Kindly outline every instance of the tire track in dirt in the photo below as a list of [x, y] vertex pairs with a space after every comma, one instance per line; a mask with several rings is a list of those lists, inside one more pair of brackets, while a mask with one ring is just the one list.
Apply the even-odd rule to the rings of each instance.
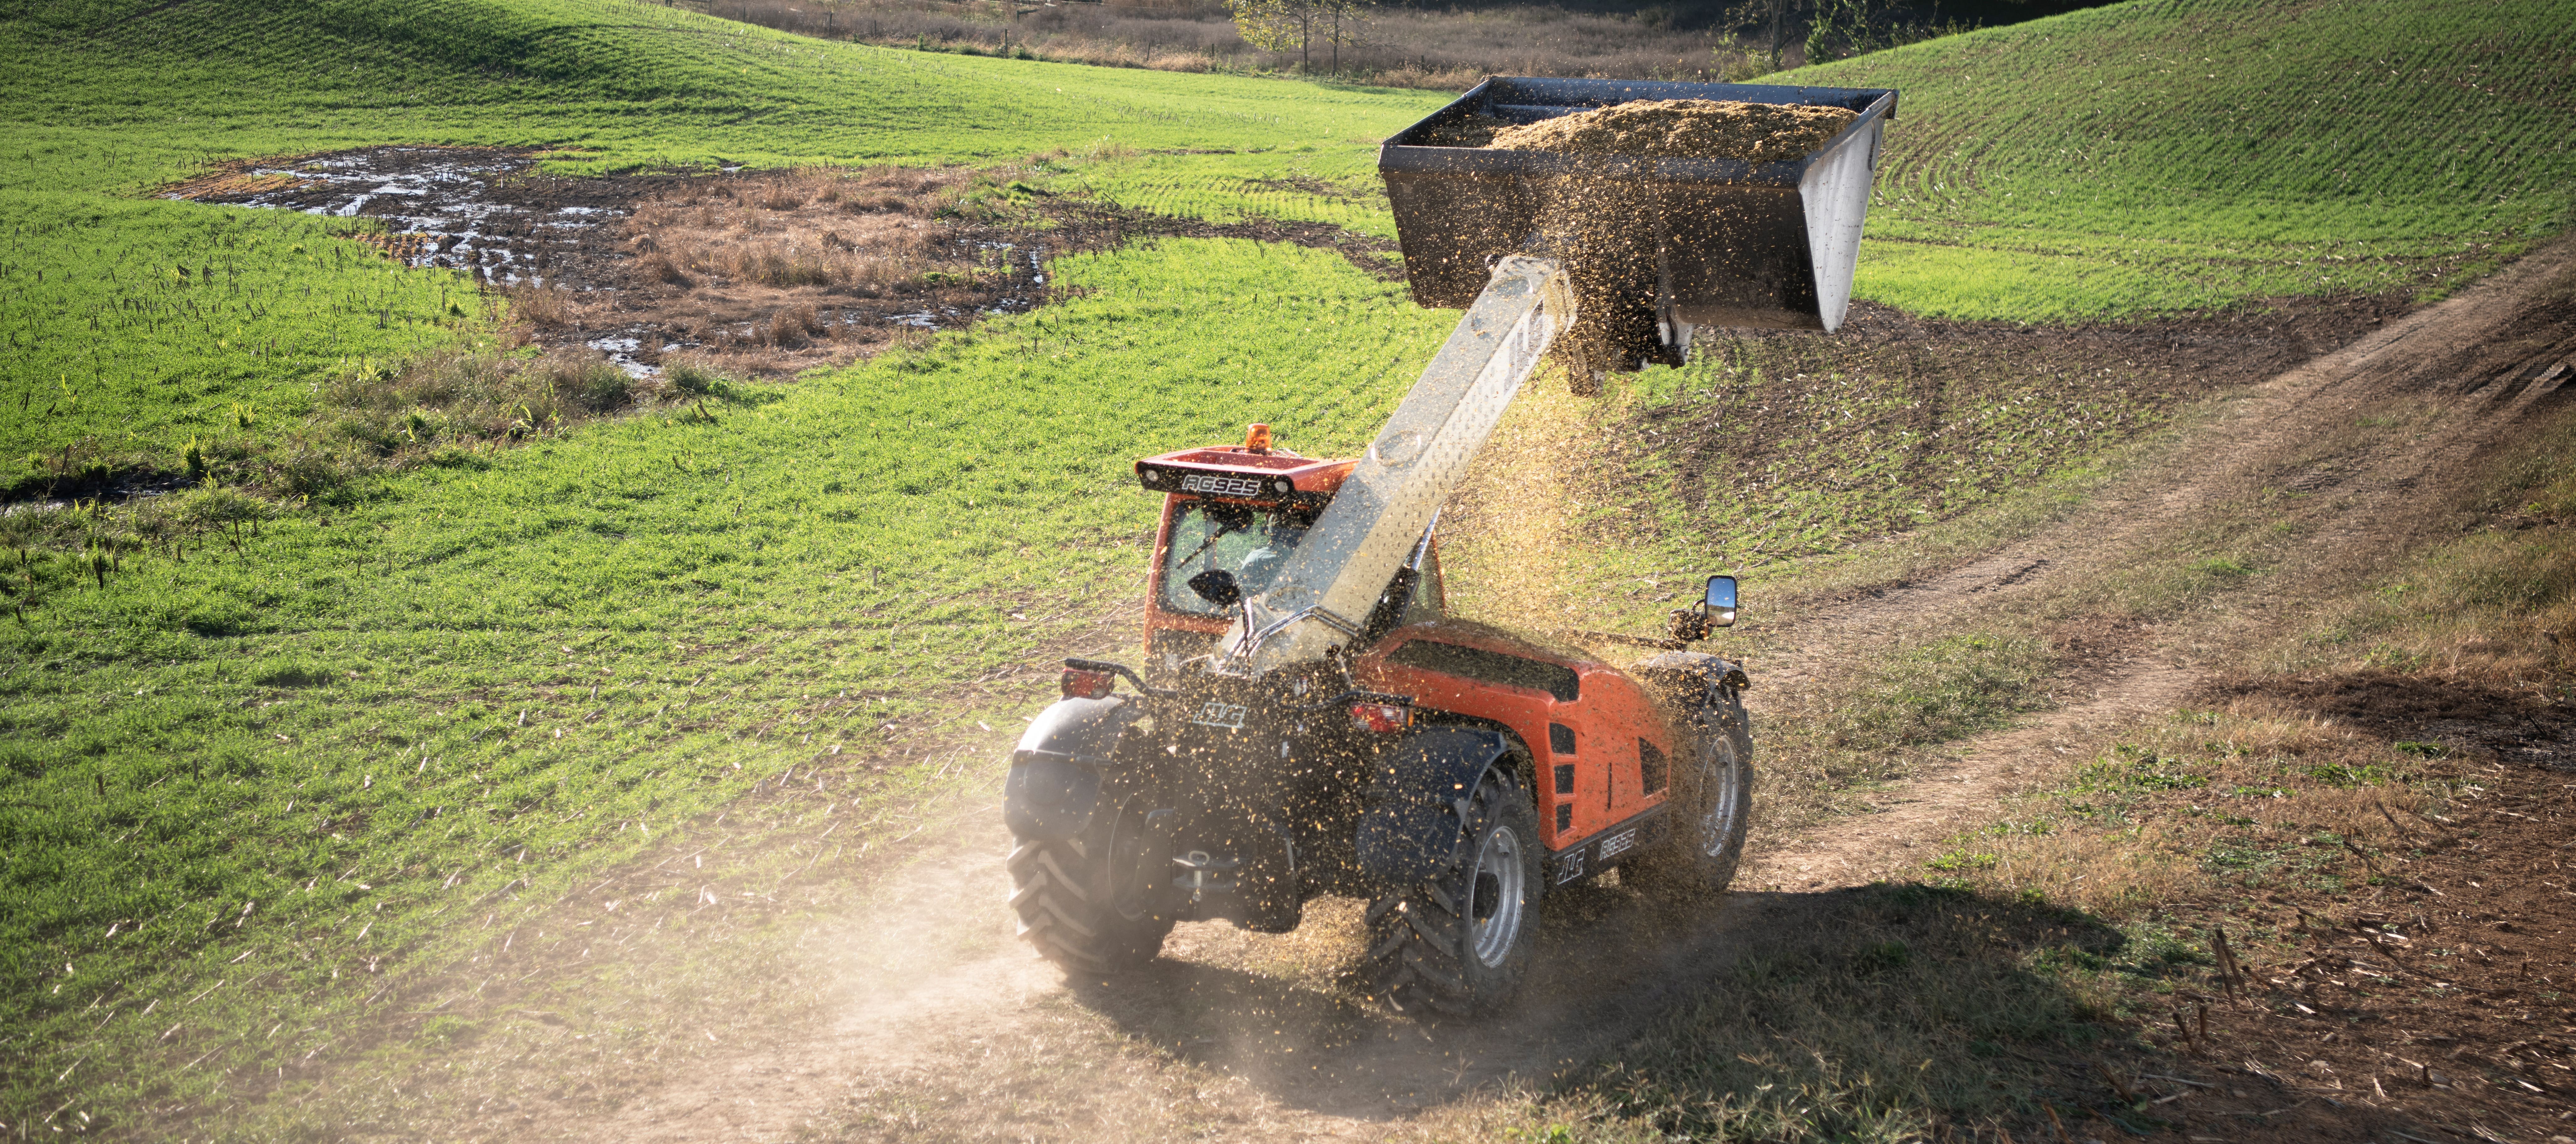
[[[1318, 901], [1297, 933], [1265, 938], [1213, 923], [1184, 925], [1153, 967], [1109, 982], [1067, 978], [1011, 938], [1001, 859], [1009, 840], [991, 806], [974, 805], [931, 831], [936, 843], [853, 911], [807, 968], [821, 982], [823, 1017], [789, 1024], [638, 1090], [545, 1106], [507, 1126], [467, 1116], [465, 1136], [637, 1140], [1184, 1137], [1339, 1139], [1385, 1136], [1422, 1111], [1513, 1081], [1535, 1081], [1613, 1051], [1647, 1023], [1693, 997], [1747, 935], [1798, 920], [1813, 892], [1919, 869], [1924, 847], [2058, 765], [2061, 746], [2107, 722], [2168, 709], [2200, 681], [2207, 624], [2149, 632], [2145, 652], [2114, 646], [2089, 680], [2092, 696], [2005, 731], [1979, 737], [1887, 793], [1885, 808], [1778, 839], [1751, 860], [1738, 885], [1794, 888], [1739, 891], [1711, 916], [1673, 916], [1614, 886], [1584, 886], [1553, 895], [1527, 1005], [1487, 1024], [1424, 1025], [1389, 1018], [1363, 1002], [1348, 978], [1361, 944], [1356, 902]], [[2247, 391], [2169, 455], [2038, 534], [1918, 580], [1818, 608], [1778, 627], [1754, 697], [1776, 707], [1903, 628], [1965, 619], [1991, 603], [2048, 592], [2167, 550], [2208, 504], [2328, 472], [2306, 514], [2316, 562], [2371, 549], [2392, 560], [2439, 525], [2439, 508], [2476, 467], [2461, 463], [2554, 393], [2516, 387], [2431, 420], [2402, 442], [2345, 433], [2363, 413], [2441, 396], [2427, 375], [2461, 347], [2494, 336], [2533, 289], [2576, 264], [2576, 243], [2561, 243], [2442, 303]], [[2263, 627], [2309, 572], [2296, 566], [2224, 624]]]
[[[2561, 394], [2565, 377], [2505, 378], [2498, 386], [2441, 370], [2470, 347], [2505, 336], [2534, 290], [2576, 269], [2576, 242], [2562, 241], [2445, 301], [2249, 389], [2226, 414], [2175, 448], [2173, 457], [2107, 491], [2066, 521], [1970, 562], [1821, 609], [1781, 627], [1758, 676], [1782, 685], [1774, 696], [1813, 686], [1860, 641], [1886, 640], [1900, 627], [1926, 625], [2012, 591], [2040, 592], [2135, 561], [2146, 547], [2185, 529], [2195, 512], [2267, 486], [2341, 495], [2306, 514], [2316, 557], [2377, 553], [2381, 563], [2402, 559], [2439, 527], [2439, 513], [2481, 469], [2460, 462], [2514, 429], [2536, 405]], [[2143, 649], [2097, 668], [2091, 697], [2014, 728], [1976, 738], [1948, 765], [1924, 770], [1881, 800], [1881, 813], [1836, 823], [1830, 840], [1811, 835], [1763, 854], [1745, 872], [1757, 884], [1818, 888], [1860, 884], [1920, 867], [1921, 847], [1954, 832], [1963, 818], [2054, 768], [2067, 743], [2116, 720], [2170, 709], [2203, 683], [2207, 644], [2181, 649], [2163, 645], [2182, 633], [2147, 630]], [[2404, 402], [2429, 396], [2449, 402], [2462, 389], [2492, 389], [2476, 408], [2450, 408], [2415, 439], [2373, 451], [2337, 446], [2341, 431], [2374, 412], [2397, 414]], [[1756, 693], [1756, 715], [1787, 705]], [[2257, 598], [2252, 620], [2273, 609]]]
[[2011, 793], [2040, 781], [2066, 760], [2069, 749], [2089, 738], [2089, 733], [2127, 718], [2168, 710], [2200, 683], [2199, 672], [2168, 662], [2140, 661], [2097, 688], [2094, 698], [2059, 709], [2032, 723], [1972, 739], [1947, 763], [1921, 767], [1873, 813], [1836, 821], [1829, 835], [1813, 830], [1760, 856], [1739, 876], [1750, 884], [1790, 890], [1830, 889], [1918, 876], [1934, 845]]

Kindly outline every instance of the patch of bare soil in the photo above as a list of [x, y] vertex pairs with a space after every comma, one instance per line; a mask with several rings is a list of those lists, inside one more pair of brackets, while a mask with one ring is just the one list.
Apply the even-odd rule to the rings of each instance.
[[[2265, 380], [2329, 350], [2351, 344], [2415, 308], [2400, 295], [2285, 300], [2245, 310], [2133, 323], [2042, 326], [1918, 318], [1866, 300], [1854, 303], [1843, 329], [1832, 339], [1769, 331], [1734, 331], [1703, 339], [1702, 353], [1719, 362], [1722, 390], [1708, 398], [1652, 407], [1615, 431], [1631, 444], [1621, 455], [1651, 457], [1678, 440], [1677, 464], [1657, 478], [1637, 469], [1622, 480], [1633, 497], [1675, 498], [1696, 509], [1738, 487], [1833, 487], [1865, 477], [1835, 466], [1832, 458], [1877, 451], [1874, 442], [1897, 438], [1915, 442], [1881, 516], [1849, 520], [1853, 533], [1893, 532], [1953, 513], [2002, 487], [2018, 473], [2048, 470], [2134, 433], [2187, 401]], [[2045, 437], [2012, 420], [1973, 416], [1981, 402], [2037, 399], [2043, 414], [2082, 411]], [[1820, 409], [1843, 413], [1853, 406], [1839, 395], [1872, 383], [1903, 392], [1905, 402], [1862, 404], [1859, 415], [1819, 416]], [[1993, 455], [2000, 449], [2013, 455], [2012, 466], [1968, 465], [1968, 480], [1950, 459]], [[1760, 376], [1759, 400], [1738, 400], [1734, 389]]]
[[903, 167], [555, 176], [536, 172], [541, 153], [502, 148], [377, 147], [363, 150], [231, 163], [161, 191], [167, 197], [374, 219], [383, 225], [361, 237], [406, 265], [459, 269], [508, 299], [547, 347], [588, 347], [640, 375], [657, 371], [665, 353], [688, 352], [721, 372], [776, 377], [868, 356], [905, 338], [1034, 308], [1054, 296], [1049, 261], [1059, 254], [1110, 249], [1138, 237], [1238, 237], [1336, 249], [1379, 277], [1402, 277], [1390, 243], [1319, 224], [1256, 220], [1226, 226], [1158, 216], [1015, 184], [1009, 171]]
[[[2423, 775], [2458, 792], [2452, 816], [2388, 813], [2368, 882], [2340, 889], [2288, 888], [2265, 893], [2258, 904], [2215, 898], [2177, 903], [2172, 915], [2196, 930], [2235, 929], [2241, 968], [2222, 995], [2181, 998], [2175, 1024], [2155, 1035], [2209, 1084], [2168, 1115], [2183, 1132], [2261, 1133], [2265, 1139], [2338, 1140], [2391, 1131], [2459, 1140], [2558, 1140], [2576, 1131], [2576, 822], [2576, 710], [2491, 684], [2378, 674], [2292, 679], [2232, 679], [2213, 684], [2195, 698], [2242, 711], [2337, 722], [2387, 742], [2437, 744], [2447, 753]], [[2253, 926], [2279, 933], [2288, 945], [2246, 942]]]
[[[1066, 978], [1011, 940], [1001, 860], [1008, 840], [989, 805], [921, 824], [940, 844], [889, 867], [791, 941], [654, 956], [648, 933], [627, 964], [652, 972], [591, 974], [580, 987], [516, 994], [517, 1007], [548, 1012], [576, 1004], [600, 1011], [561, 1027], [522, 1021], [441, 1062], [337, 1080], [342, 1103], [383, 1102], [378, 1086], [410, 1092], [400, 1111], [371, 1116], [379, 1135], [479, 1139], [1039, 1139], [1374, 1138], [1405, 1132], [1428, 1112], [1616, 1054], [1648, 1025], [1715, 989], [1711, 972], [1768, 933], [1808, 930], [1837, 916], [1835, 887], [1920, 869], [1923, 846], [2038, 773], [2091, 722], [2172, 705], [2217, 668], [2208, 633], [2073, 622], [2057, 634], [2061, 650], [2082, 663], [2059, 710], [2025, 727], [1968, 743], [1955, 767], [1886, 790], [1884, 828], [1845, 821], [1791, 838], [1762, 838], [1736, 893], [1716, 911], [1670, 911], [1611, 882], [1551, 896], [1534, 978], [1519, 1010], [1487, 1023], [1421, 1024], [1380, 1013], [1351, 979], [1362, 931], [1349, 903], [1317, 903], [1300, 932], [1267, 938], [1213, 924], [1184, 926], [1147, 971], [1108, 981]], [[2177, 455], [2039, 534], [1961, 565], [1819, 605], [1775, 629], [1753, 698], [1767, 706], [1822, 685], [1900, 626], [1968, 622], [1979, 609], [2167, 552], [2206, 507], [2334, 462], [2334, 494], [2307, 503], [2313, 555], [2220, 623], [2262, 630], [2289, 618], [2313, 577], [2344, 583], [2437, 535], [2485, 452], [2560, 390], [2526, 379], [2398, 438], [2350, 436], [2359, 415], [2440, 392], [2459, 349], [2496, 339], [2536, 289], [2576, 262], [2573, 242], [2251, 388]], [[2494, 964], [2441, 969], [2442, 980], [2486, 991], [2440, 1020], [2486, 1022], [2468, 1050], [2375, 1039], [2364, 1048], [2326, 1005], [2260, 1017], [2213, 1011], [2208, 1071], [2114, 1081], [2087, 1099], [2112, 1100], [2118, 1085], [2206, 1139], [2343, 1139], [2396, 1122], [2353, 1111], [2373, 1079], [2397, 1100], [2388, 1059], [2422, 1061], [2406, 1124], [2458, 1125], [2466, 1141], [2495, 1105], [2431, 1077], [2559, 1091], [2566, 1018], [2520, 977], [2523, 957], [2551, 988], [2565, 972], [2557, 899], [2565, 798], [2533, 785], [2565, 774], [2521, 763], [2531, 785], [2491, 769], [2485, 818], [2424, 828], [2461, 837], [2421, 859], [2441, 878], [2521, 887], [2454, 913], [2444, 938]], [[2260, 1052], [2236, 1053], [2226, 1021], [2265, 1030]], [[810, 877], [839, 879], [866, 859], [822, 858]], [[2373, 707], [2373, 700], [2292, 694], [2284, 700]]]

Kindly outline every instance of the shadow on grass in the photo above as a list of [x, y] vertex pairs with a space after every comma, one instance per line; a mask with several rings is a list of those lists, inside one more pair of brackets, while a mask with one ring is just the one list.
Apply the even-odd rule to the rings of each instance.
[[2127, 1032], [2111, 1024], [2117, 976], [2156, 976], [2190, 958], [2182, 948], [2143, 948], [2098, 918], [2025, 899], [1912, 884], [1883, 884], [1812, 895], [1769, 895], [1765, 920], [1729, 943], [1697, 999], [1641, 1030], [1632, 1050], [1569, 1079], [1560, 1093], [1591, 1098], [1666, 1132], [1726, 1139], [1896, 1140], [1993, 1122], [2027, 1123], [2060, 1112], [2109, 1118], [2134, 1131], [2165, 1126], [2121, 1106], [2095, 1066], [2126, 1053]]
[[1694, 1138], [1893, 1139], [1950, 1125], [2032, 1121], [2050, 1104], [2064, 1115], [2109, 1115], [2146, 1130], [2156, 1122], [2128, 1111], [2094, 1070], [2127, 1036], [2107, 1023], [2116, 974], [2159, 973], [2165, 953], [2143, 949], [2087, 914], [1964, 890], [1889, 884], [1811, 894], [1734, 894], [1719, 906], [1676, 906], [1615, 885], [1570, 887], [1550, 896], [1536, 969], [1512, 1012], [1484, 1021], [1421, 1022], [1388, 1013], [1365, 996], [1355, 935], [1338, 965], [1302, 977], [1168, 959], [1129, 979], [1075, 982], [1078, 998], [1129, 1036], [1182, 1060], [1246, 1078], [1282, 1104], [1331, 1114], [1390, 1121], [1477, 1090], [1544, 1084], [1530, 1113], [1571, 1100], [1639, 1129]]

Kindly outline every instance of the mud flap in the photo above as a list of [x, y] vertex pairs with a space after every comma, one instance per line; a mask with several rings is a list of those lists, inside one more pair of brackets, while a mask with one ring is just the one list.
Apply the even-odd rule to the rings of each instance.
[[1377, 780], [1369, 791], [1369, 806], [1358, 822], [1355, 844], [1358, 867], [1389, 887], [1407, 885], [1429, 878], [1452, 863], [1464, 828], [1465, 804], [1485, 775], [1510, 752], [1510, 741], [1499, 732], [1477, 728], [1433, 727], [1413, 733], [1383, 756]]
[[1112, 764], [1112, 755], [1127, 726], [1143, 713], [1122, 695], [1099, 699], [1065, 698], [1038, 715], [1015, 749], [1005, 786], [1004, 815], [1009, 829], [1023, 841], [1062, 842], [1087, 830], [1101, 803], [1102, 769]]

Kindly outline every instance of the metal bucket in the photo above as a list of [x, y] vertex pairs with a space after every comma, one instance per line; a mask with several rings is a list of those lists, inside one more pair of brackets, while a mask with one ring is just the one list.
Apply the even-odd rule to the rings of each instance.
[[[1495, 259], [1515, 253], [1547, 253], [1544, 232], [1566, 200], [1551, 190], [1573, 179], [1618, 187], [1620, 225], [1634, 228], [1614, 266], [1594, 268], [1615, 276], [1606, 305], [1625, 314], [1586, 314], [1616, 327], [1625, 355], [1679, 364], [1694, 326], [1836, 330], [1846, 313], [1881, 134], [1897, 103], [1894, 90], [1758, 85], [1493, 77], [1381, 145], [1379, 166], [1391, 201], [1414, 298], [1427, 307], [1464, 308], [1483, 290]], [[1737, 160], [1533, 152], [1437, 145], [1445, 130], [1480, 115], [1516, 124], [1633, 101], [1677, 99], [1843, 107], [1859, 113], [1839, 134], [1802, 159], [1758, 164]], [[1599, 311], [1605, 302], [1592, 290], [1583, 302]], [[1607, 363], [1605, 369], [1635, 368], [1630, 360]]]

